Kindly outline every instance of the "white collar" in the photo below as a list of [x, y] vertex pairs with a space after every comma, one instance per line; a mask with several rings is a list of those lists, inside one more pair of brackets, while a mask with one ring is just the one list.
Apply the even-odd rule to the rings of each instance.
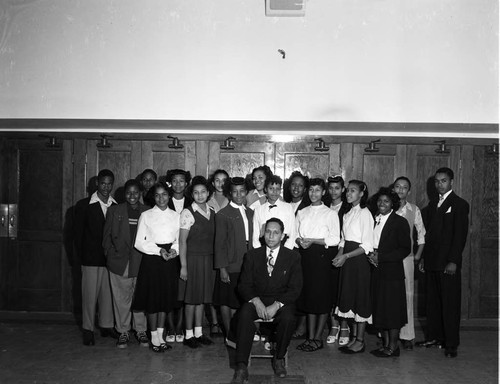
[[450, 189], [451, 190], [447, 192], [443, 195], [441, 196], [440, 194], [440, 200], [444, 201], [451, 193], [453, 191]]
[[[273, 252], [273, 258], [276, 258], [279, 252], [280, 248], [280, 246], [279, 246], [271, 251]], [[266, 244], [266, 256], [268, 256], [270, 251], [272, 250], [270, 249]]]
[[243, 205], [239, 206], [241, 205], [238, 205], [231, 201], [230, 203], [229, 203], [231, 207], [238, 209], [239, 209], [242, 210], [240, 209], [246, 210], [246, 207]]
[[93, 193], [90, 199], [89, 204], [93, 204], [94, 203], [99, 202], [99, 203], [109, 207], [110, 206], [114, 203], [117, 204], [117, 203], [114, 198], [110, 195], [108, 198], [108, 199], [107, 203], [103, 202], [98, 196], [97, 191]]

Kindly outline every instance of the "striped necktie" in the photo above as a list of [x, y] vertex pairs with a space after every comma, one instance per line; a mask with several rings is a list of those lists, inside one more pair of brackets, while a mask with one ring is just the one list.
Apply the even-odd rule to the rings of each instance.
[[267, 268], [269, 276], [271, 276], [274, 266], [274, 262], [275, 262], [273, 258], [273, 250], [270, 250], [270, 251], [267, 257]]

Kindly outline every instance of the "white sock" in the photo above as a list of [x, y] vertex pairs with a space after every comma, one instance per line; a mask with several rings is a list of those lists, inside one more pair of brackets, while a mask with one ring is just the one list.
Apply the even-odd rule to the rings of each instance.
[[161, 343], [159, 338], [158, 336], [158, 332], [156, 331], [151, 331], [151, 341], [154, 346], [160, 346]]
[[160, 344], [161, 343], [166, 343], [166, 341], [164, 339], [164, 328], [157, 328], [157, 332]]
[[193, 337], [194, 335], [193, 336], [193, 331], [191, 328], [190, 330], [186, 329], [185, 339], [189, 339]]
[[202, 336], [202, 327], [200, 326], [195, 326], [194, 331], [194, 335], [197, 339], [198, 338]]

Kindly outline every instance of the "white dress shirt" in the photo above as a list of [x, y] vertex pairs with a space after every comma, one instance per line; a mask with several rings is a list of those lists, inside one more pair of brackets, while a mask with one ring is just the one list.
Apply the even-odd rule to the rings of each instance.
[[175, 208], [175, 211], [180, 214], [184, 208], [184, 205], [185, 197], [181, 198], [183, 199], [178, 199], [172, 198], [173, 203]]
[[[407, 202], [404, 206], [400, 207], [396, 213], [400, 216], [404, 217], [408, 222], [411, 229], [416, 228], [417, 234], [417, 244], [420, 245], [425, 244], [425, 238], [426, 232], [421, 213], [420, 209], [415, 205]], [[412, 242], [412, 250], [413, 248], [413, 239], [412, 232], [411, 230], [410, 235]]]
[[333, 210], [327, 207], [323, 204], [316, 206], [311, 205], [298, 212], [296, 218], [296, 238], [307, 238], [324, 239], [326, 249], [330, 246], [337, 246], [340, 241], [340, 224], [338, 216]]
[[155, 244], [165, 244], [172, 243], [171, 248], [179, 252], [178, 240], [180, 224], [180, 215], [176, 212], [168, 208], [163, 211], [156, 206], [142, 213], [139, 219], [135, 244], [135, 248], [144, 253], [152, 255], [160, 255], [160, 248]]
[[380, 214], [376, 216], [375, 221], [375, 226], [373, 232], [373, 248], [378, 250], [381, 234], [387, 220], [392, 212], [392, 209], [388, 214], [384, 215]]
[[284, 223], [284, 233], [289, 237], [285, 243], [285, 247], [289, 249], [293, 249], [295, 244], [295, 217], [293, 209], [290, 204], [279, 199], [272, 205], [276, 205], [272, 207], [268, 200], [265, 204], [259, 206], [254, 210], [253, 227], [253, 247], [258, 249], [261, 245], [259, 238], [264, 235], [264, 228], [266, 221], [272, 218], [278, 218]]
[[450, 194], [451, 194], [452, 190], [451, 190], [447, 192], [443, 195], [441, 195], [440, 194], [439, 199], [437, 206], [439, 208]]

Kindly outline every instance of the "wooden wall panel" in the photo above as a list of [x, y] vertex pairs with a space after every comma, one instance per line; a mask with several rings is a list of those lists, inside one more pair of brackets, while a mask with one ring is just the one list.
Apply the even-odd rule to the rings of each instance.
[[[230, 176], [236, 176], [243, 177], [252, 172], [253, 168], [264, 165], [268, 165], [273, 172], [275, 172], [274, 147], [273, 143], [241, 142], [235, 142], [234, 145], [235, 146], [234, 150], [219, 150], [219, 163], [211, 172], [218, 168], [226, 169]], [[217, 151], [212, 147], [211, 151], [212, 155], [215, 155]], [[216, 160], [211, 161], [212, 166], [215, 166]]]

